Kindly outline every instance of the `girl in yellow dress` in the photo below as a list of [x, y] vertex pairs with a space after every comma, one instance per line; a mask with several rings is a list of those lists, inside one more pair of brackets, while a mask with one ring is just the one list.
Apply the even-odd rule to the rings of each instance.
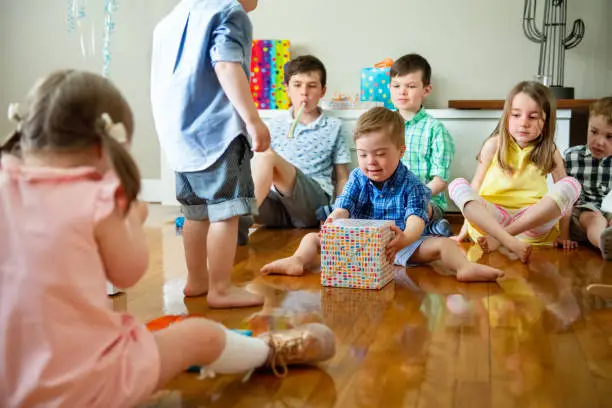
[[[524, 262], [528, 262], [532, 245], [551, 245], [560, 243], [570, 247], [568, 219], [564, 216], [570, 214], [575, 201], [579, 198], [581, 187], [577, 180], [566, 175], [563, 159], [554, 142], [556, 115], [556, 106], [554, 98], [549, 89], [538, 82], [526, 81], [518, 84], [513, 88], [506, 99], [502, 116], [496, 129], [483, 145], [478, 156], [479, 163], [471, 184], [464, 179], [455, 179], [449, 186], [450, 197], [462, 211], [466, 221], [458, 240], [468, 236], [481, 246], [484, 252], [495, 251], [501, 244], [515, 254]], [[547, 177], [551, 173], [555, 185], [549, 190], [547, 184]], [[558, 221], [563, 220], [561, 231]]]

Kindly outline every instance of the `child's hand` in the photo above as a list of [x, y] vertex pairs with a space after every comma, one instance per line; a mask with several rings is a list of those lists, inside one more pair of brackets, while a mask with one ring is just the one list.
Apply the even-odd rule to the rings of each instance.
[[400, 228], [393, 224], [390, 228], [395, 234], [395, 236], [391, 242], [387, 246], [386, 251], [386, 255], [390, 263], [394, 262], [397, 252], [411, 244], [406, 237], [404, 233]]
[[563, 236], [563, 234], [556, 238], [555, 243], [555, 247], [560, 247], [563, 249], [574, 249], [578, 247], [578, 243], [577, 242], [570, 239], [569, 236]]
[[324, 223], [324, 225], [333, 223], [334, 220], [344, 218], [349, 218], [349, 213], [347, 210], [339, 208], [335, 208], [330, 214], [327, 218]]
[[270, 145], [270, 136], [269, 129], [261, 119], [259, 119], [252, 123], [247, 123], [247, 130], [248, 134], [252, 137], [253, 143], [253, 151], [258, 152], [264, 152], [269, 149]]

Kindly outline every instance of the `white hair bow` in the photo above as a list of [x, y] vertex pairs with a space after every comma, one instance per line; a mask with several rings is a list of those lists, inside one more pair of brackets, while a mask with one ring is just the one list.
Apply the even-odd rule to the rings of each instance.
[[22, 119], [19, 113], [19, 104], [17, 103], [10, 103], [8, 109], [8, 119], [16, 123], [17, 125], [17, 131], [21, 132], [22, 120]]
[[101, 117], [104, 124], [104, 129], [107, 135], [115, 140], [120, 143], [126, 143], [128, 140], [127, 131], [122, 122], [114, 123], [112, 119], [108, 113], [103, 113]]

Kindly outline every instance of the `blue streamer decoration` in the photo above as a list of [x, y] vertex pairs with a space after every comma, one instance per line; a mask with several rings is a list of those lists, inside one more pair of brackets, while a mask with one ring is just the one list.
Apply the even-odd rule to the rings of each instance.
[[79, 5], [79, 0], [67, 0], [67, 27], [69, 34], [75, 31], [80, 21], [86, 17], [86, 2], [81, 1]]
[[103, 47], [102, 53], [103, 57], [103, 66], [102, 75], [107, 78], [110, 72], [111, 56], [111, 38], [115, 28], [115, 22], [114, 24], [113, 14], [118, 8], [117, 0], [105, 0], [105, 25]]
[[68, 0], [67, 5], [67, 20], [68, 32], [71, 33], [75, 31], [76, 25], [74, 10], [74, 0]]
[[[115, 29], [114, 14], [118, 8], [118, 0], [105, 0], [104, 7], [104, 34], [102, 50], [103, 63], [102, 74], [105, 78], [109, 76], [112, 57], [111, 52], [111, 40]], [[69, 33], [75, 32], [77, 27], [81, 28], [81, 20], [87, 17], [87, 4], [88, 0], [67, 0], [67, 28]], [[83, 42], [82, 37], [80, 42]]]

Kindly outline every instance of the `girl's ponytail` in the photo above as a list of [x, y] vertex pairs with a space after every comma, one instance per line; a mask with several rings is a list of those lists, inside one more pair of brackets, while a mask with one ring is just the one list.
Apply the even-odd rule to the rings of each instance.
[[102, 134], [102, 145], [111, 161], [114, 170], [118, 177], [123, 188], [126, 200], [126, 211], [135, 200], [136, 201], [141, 189], [140, 173], [134, 160], [123, 144], [128, 143], [127, 136], [127, 132], [122, 123], [113, 123], [109, 115], [105, 113], [101, 116]]

